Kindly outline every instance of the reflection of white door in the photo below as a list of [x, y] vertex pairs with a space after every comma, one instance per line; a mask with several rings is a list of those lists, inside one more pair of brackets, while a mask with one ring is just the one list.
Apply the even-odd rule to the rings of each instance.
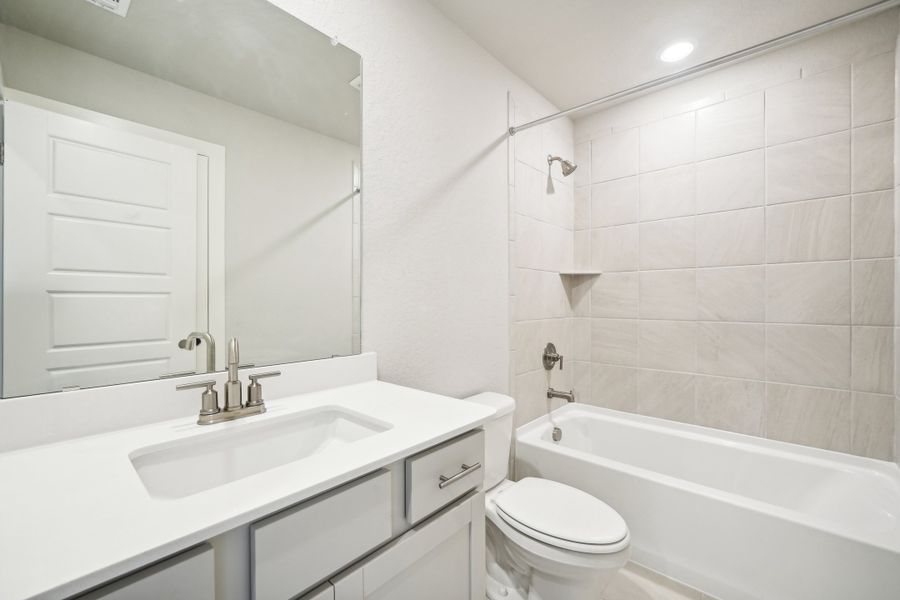
[[6, 102], [4, 119], [6, 148], [4, 187], [3, 293], [3, 396], [10, 396], [155, 378], [167, 372], [195, 369], [195, 355], [177, 348], [177, 339], [197, 327], [197, 254], [198, 164], [195, 150], [15, 102]]

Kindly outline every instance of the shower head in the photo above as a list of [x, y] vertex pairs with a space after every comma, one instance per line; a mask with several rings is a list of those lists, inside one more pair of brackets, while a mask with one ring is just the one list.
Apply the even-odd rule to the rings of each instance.
[[552, 165], [554, 161], [558, 161], [560, 164], [563, 176], [566, 177], [576, 170], [577, 166], [570, 161], [557, 156], [548, 155], [547, 159], [548, 165], [547, 188], [547, 193], [551, 194], [555, 193], [552, 177]]
[[577, 169], [577, 165], [576, 165], [570, 161], [557, 156], [548, 155], [547, 162], [548, 160], [548, 166], [551, 167], [553, 162], [556, 161], [560, 162], [562, 174], [566, 177], [570, 175]]

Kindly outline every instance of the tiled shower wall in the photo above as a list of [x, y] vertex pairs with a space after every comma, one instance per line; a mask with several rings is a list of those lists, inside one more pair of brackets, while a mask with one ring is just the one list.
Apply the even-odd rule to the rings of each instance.
[[[900, 348], [900, 277], [896, 276], [897, 268], [900, 263], [900, 164], [900, 131], [898, 131], [898, 122], [895, 118], [894, 127], [894, 240], [895, 273], [894, 292], [894, 348]], [[900, 352], [894, 351], [894, 459], [900, 464]], [[900, 80], [900, 39], [898, 39], [898, 45], [895, 51], [895, 65], [894, 69], [895, 95], [894, 99], [895, 115], [900, 114], [900, 94], [896, 93], [897, 85]]]
[[[602, 269], [602, 276], [578, 280], [569, 294], [574, 317], [568, 330], [562, 306], [552, 306], [562, 336], [571, 331], [573, 381], [580, 398], [602, 406], [878, 458], [891, 459], [894, 433], [894, 88], [897, 15], [894, 11], [580, 119], [576, 123], [575, 266]], [[515, 168], [517, 235], [532, 224], [519, 186], [537, 186], [530, 154], [517, 152]], [[544, 277], [519, 276], [518, 314], [535, 315], [522, 307], [526, 286], [544, 286]], [[531, 354], [518, 360], [517, 388], [535, 378]], [[518, 270], [548, 267], [519, 255], [527, 250], [516, 236], [514, 243]]]
[[[574, 255], [574, 177], [562, 178], [558, 162], [552, 168], [554, 193], [547, 191], [548, 155], [561, 156], [569, 160], [573, 159], [573, 131], [571, 121], [563, 119], [522, 132], [511, 139], [509, 147], [509, 206], [510, 312], [510, 389], [517, 402], [516, 419], [517, 426], [546, 413], [549, 408], [558, 406], [559, 400], [548, 403], [546, 396], [548, 386], [567, 390], [572, 387], [573, 312], [567, 293], [566, 279], [558, 273], [571, 269]], [[546, 342], [553, 342], [564, 357], [563, 371], [556, 368], [550, 373], [544, 370], [540, 359]], [[542, 115], [510, 99], [510, 123], [521, 123]]]

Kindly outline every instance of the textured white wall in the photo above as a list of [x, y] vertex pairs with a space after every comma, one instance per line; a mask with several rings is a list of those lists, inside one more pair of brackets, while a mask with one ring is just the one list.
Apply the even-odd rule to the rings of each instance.
[[272, 0], [276, 4], [329, 35], [333, 35], [363, 56], [363, 220], [362, 347], [379, 353], [379, 377], [385, 380], [458, 397], [483, 390], [508, 390], [507, 115], [507, 90], [541, 110], [554, 108], [427, 3], [416, 0], [350, 1]]

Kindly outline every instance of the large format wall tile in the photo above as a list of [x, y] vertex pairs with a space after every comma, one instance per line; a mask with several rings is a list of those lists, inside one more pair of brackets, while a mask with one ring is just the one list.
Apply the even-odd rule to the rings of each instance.
[[765, 203], [765, 156], [763, 150], [755, 150], [698, 163], [696, 172], [697, 182], [696, 208], [698, 213], [714, 212], [761, 206]]
[[638, 378], [638, 393], [637, 412], [645, 415], [685, 422], [693, 422], [695, 418], [695, 376], [691, 374], [674, 373], [641, 369]]
[[850, 135], [848, 131], [832, 134], [767, 148], [767, 201], [770, 204], [843, 195], [850, 193]]
[[889, 52], [872, 57], [853, 65], [853, 85], [852, 89], [853, 107], [852, 123], [854, 127], [872, 124], [894, 118], [894, 52]]
[[850, 203], [849, 197], [839, 197], [820, 200], [814, 200], [767, 207], [767, 262], [792, 262], [848, 259], [850, 255], [851, 232]]
[[640, 331], [639, 354], [640, 366], [645, 368], [678, 371], [696, 371], [697, 363], [696, 357], [697, 351], [697, 326], [695, 322], [671, 321], [641, 320], [639, 325]]
[[758, 92], [711, 106], [698, 111], [696, 119], [696, 151], [698, 160], [727, 155], [763, 147], [765, 139], [763, 92]]
[[592, 230], [591, 244], [592, 256], [592, 265], [604, 272], [625, 271], [637, 270], [638, 264], [638, 226], [634, 224]]
[[695, 213], [695, 165], [686, 165], [640, 175], [640, 217], [643, 221], [690, 215]]
[[[748, 72], [730, 78], [728, 71], [586, 117], [574, 125], [589, 142], [576, 147], [576, 161], [592, 164], [575, 178], [591, 195], [579, 191], [573, 207], [574, 256], [605, 273], [568, 292], [575, 321], [575, 359], [584, 362], [576, 387], [597, 404], [746, 433], [791, 441], [889, 459], [900, 436], [900, 383], [893, 381], [900, 362], [894, 351], [900, 330], [894, 323], [900, 302], [893, 292], [900, 227], [895, 227], [895, 187], [900, 181], [892, 163], [900, 148], [894, 134], [895, 33], [871, 26], [864, 35], [835, 32], [814, 41], [815, 57], [797, 62], [797, 51], [770, 55]], [[555, 229], [522, 220], [518, 264], [546, 269], [562, 261]], [[534, 155], [522, 215], [564, 226], [563, 203], [541, 207], [546, 171]], [[525, 290], [519, 299], [525, 312], [534, 310]]]
[[857, 391], [888, 394], [893, 392], [893, 367], [894, 363], [893, 328], [889, 327], [870, 327], [854, 326], [851, 333], [852, 353], [852, 363], [851, 367], [852, 379], [851, 386], [853, 390]]
[[708, 376], [697, 376], [695, 380], [696, 398], [696, 424], [740, 433], [759, 436], [764, 434], [765, 394], [765, 384], [760, 381], [751, 381]]
[[696, 272], [692, 269], [687, 270], [661, 271], [650, 271], [640, 273], [640, 319], [672, 319], [693, 320], [696, 316]]
[[869, 258], [892, 257], [894, 253], [894, 190], [889, 190], [856, 195], [852, 199], [852, 252], [853, 258]]
[[892, 188], [894, 178], [893, 169], [893, 121], [857, 128], [852, 131], [852, 191], [856, 193]]
[[574, 200], [574, 230], [586, 230], [592, 228], [591, 215], [591, 188], [588, 186], [575, 187]]
[[661, 269], [671, 269], [695, 267], [694, 245], [695, 229], [694, 217], [686, 217], [645, 223], [640, 223], [640, 268], [648, 270]]
[[618, 318], [638, 318], [638, 272], [632, 272], [628, 273], [605, 273], [601, 276], [594, 278], [591, 286], [590, 303], [590, 316], [595, 317]]
[[590, 403], [598, 406], [631, 412], [636, 412], [637, 406], [638, 369], [634, 368], [599, 364], [593, 363], [591, 371], [591, 396]]
[[591, 187], [591, 227], [597, 227], [635, 223], [638, 219], [638, 207], [639, 197], [637, 176], [631, 176], [596, 184]]
[[889, 461], [893, 457], [892, 447], [893, 441], [894, 397], [890, 395], [884, 395], [860, 393], [853, 393], [852, 401], [851, 453]]
[[747, 209], [696, 216], [696, 260], [698, 266], [730, 266], [760, 264], [764, 262], [764, 208]]
[[638, 172], [638, 129], [632, 129], [591, 140], [591, 176], [592, 182], [599, 182], [634, 175]]
[[645, 125], [640, 128], [640, 172], [647, 172], [684, 164], [691, 162], [694, 158], [695, 114], [693, 112], [668, 118]]
[[767, 265], [767, 320], [771, 323], [794, 323], [850, 325], [851, 293], [851, 269], [849, 261], [838, 262]]
[[719, 323], [699, 323], [697, 347], [698, 357], [698, 372], [713, 375], [753, 379], [762, 379], [765, 374], [765, 329], [763, 324]]
[[848, 129], [850, 125], [850, 65], [839, 68], [775, 87], [766, 91], [766, 127], [767, 143], [773, 145], [802, 139]]
[[600, 319], [592, 319], [591, 328], [592, 345], [591, 358], [592, 362], [628, 366], [636, 366], [638, 357], [638, 321], [634, 320]]
[[846, 452], [850, 450], [851, 397], [849, 392], [845, 391], [775, 384], [769, 383], [767, 387], [766, 416], [766, 436], [772, 439], [814, 446]]
[[750, 266], [748, 267], [738, 267], [703, 269], [697, 269], [698, 312], [697, 319], [705, 320], [763, 322], [765, 314], [765, 266]]
[[766, 326], [766, 376], [768, 381], [835, 388], [850, 389], [850, 326], [802, 325], [781, 325], [771, 324]]
[[853, 261], [852, 300], [852, 324], [857, 325], [893, 325], [894, 309], [894, 261], [889, 259], [861, 260]]

